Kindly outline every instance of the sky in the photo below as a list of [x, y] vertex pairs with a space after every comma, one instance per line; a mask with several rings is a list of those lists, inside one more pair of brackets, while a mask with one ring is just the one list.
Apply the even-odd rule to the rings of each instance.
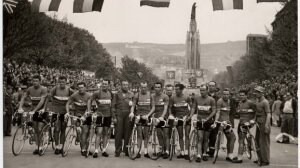
[[156, 8], [145, 6], [139, 7], [140, 0], [105, 0], [102, 8], [102, 12], [94, 12], [74, 14], [72, 10], [73, 5], [71, 0], [62, 0], [59, 10], [57, 13], [59, 18], [66, 17], [68, 21], [77, 27], [86, 29], [95, 36], [100, 43], [121, 42], [138, 42], [161, 43], [185, 43], [186, 36], [189, 26], [192, 5], [195, 1], [197, 3], [196, 18], [200, 35], [200, 40], [202, 44], [209, 43], [214, 43], [232, 41], [245, 40], [248, 34], [267, 34], [267, 29], [271, 29], [271, 23], [275, 20], [275, 15], [283, 6], [279, 3], [261, 3], [257, 4], [255, 0], [244, 0], [244, 10], [213, 11], [211, 0], [171, 0], [169, 8]]

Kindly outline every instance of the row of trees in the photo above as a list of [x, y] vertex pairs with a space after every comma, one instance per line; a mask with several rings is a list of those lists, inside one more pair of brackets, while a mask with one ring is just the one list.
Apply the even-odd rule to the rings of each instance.
[[135, 74], [142, 71], [143, 75], [142, 79], [151, 81], [158, 79], [146, 65], [138, 62], [137, 61], [126, 56], [122, 59], [123, 67], [120, 69], [116, 69], [111, 59], [110, 55], [102, 45], [103, 44], [98, 43], [94, 36], [86, 30], [78, 28], [69, 23], [64, 18], [62, 21], [58, 20], [56, 16], [50, 17], [42, 13], [31, 13], [31, 4], [26, 0], [20, 0], [13, 14], [4, 13], [4, 50], [3, 54], [5, 58], [12, 59], [17, 61], [37, 64], [57, 68], [80, 69], [96, 72], [96, 77], [101, 78], [115, 78], [126, 79], [132, 82], [142, 80], [133, 74]]
[[[269, 35], [267, 39], [262, 41], [256, 45], [254, 47], [253, 53], [243, 56], [237, 61], [232, 65], [233, 72], [234, 82], [238, 85], [255, 81], [259, 81], [269, 79], [278, 76], [282, 74], [292, 74], [297, 76], [298, 51], [297, 30], [297, 0], [292, 0], [284, 4], [285, 5], [282, 10], [278, 12], [272, 26], [274, 27], [272, 32], [269, 31]], [[214, 77], [214, 80], [220, 83], [229, 83], [232, 81], [228, 81], [230, 75], [226, 72], [221, 72]]]

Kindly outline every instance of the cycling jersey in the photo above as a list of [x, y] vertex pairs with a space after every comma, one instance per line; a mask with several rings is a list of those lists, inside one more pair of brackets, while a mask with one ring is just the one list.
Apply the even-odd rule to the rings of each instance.
[[104, 117], [111, 117], [112, 115], [111, 108], [112, 100], [112, 96], [111, 92], [107, 91], [100, 90], [102, 91], [98, 91], [94, 93], [93, 92], [92, 99], [91, 98], [92, 102], [94, 100], [96, 101], [98, 108], [97, 107], [97, 112], [98, 112], [102, 113]]
[[248, 100], [247, 100], [244, 102], [242, 101], [239, 103], [237, 113], [239, 114], [240, 118], [240, 124], [242, 124], [249, 121], [254, 118], [255, 114], [255, 105], [252, 101]]
[[160, 95], [156, 95], [156, 94], [153, 95], [154, 99], [155, 107], [154, 117], [158, 118], [162, 116], [160, 115], [162, 115], [164, 110], [164, 106], [166, 105], [168, 106], [169, 101], [169, 97], [165, 94], [161, 93]]
[[89, 97], [90, 99], [90, 94], [85, 92], [83, 95], [79, 94], [78, 90], [77, 92], [76, 92], [70, 96], [70, 100], [74, 103], [75, 113], [84, 114], [87, 109], [87, 104]]
[[53, 90], [50, 91], [50, 95], [52, 98], [52, 108], [54, 112], [61, 113], [63, 114], [66, 113], [66, 104], [68, 100], [70, 95], [71, 95], [71, 92], [69, 87], [64, 87], [66, 88], [62, 89], [61, 88], [57, 86], [51, 89]]
[[219, 122], [220, 121], [231, 121], [229, 120], [230, 106], [230, 101], [229, 99], [226, 101], [223, 100], [223, 98], [220, 98], [217, 103], [217, 111], [220, 110]]
[[[42, 98], [47, 96], [47, 88], [42, 86], [40, 86], [37, 88], [34, 87], [34, 86], [30, 86], [32, 87], [29, 87], [26, 93], [27, 95], [30, 99], [32, 103], [32, 110], [37, 106]], [[43, 107], [42, 105], [40, 109], [37, 109], [39, 110]], [[45, 103], [44, 101], [43, 103]]]
[[183, 95], [179, 96], [175, 95], [171, 96], [169, 103], [169, 107], [170, 107], [174, 116], [179, 118], [183, 118], [184, 116], [188, 116], [190, 113], [189, 107], [191, 106], [191, 98], [188, 96], [181, 94]]
[[133, 102], [137, 107], [136, 115], [146, 115], [150, 112], [151, 108], [151, 103], [154, 103], [152, 98], [150, 92], [145, 93], [147, 94], [143, 94], [140, 92], [134, 96], [133, 101]]
[[197, 96], [195, 99], [193, 106], [193, 107], [197, 112], [198, 118], [202, 119], [206, 119], [213, 111], [214, 110], [216, 109], [215, 101], [212, 97], [208, 96], [204, 98], [201, 96]]

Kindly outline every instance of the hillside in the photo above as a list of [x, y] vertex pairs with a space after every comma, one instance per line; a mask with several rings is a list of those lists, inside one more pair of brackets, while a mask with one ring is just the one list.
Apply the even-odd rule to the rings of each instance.
[[[120, 66], [120, 60], [122, 56], [127, 55], [136, 59], [137, 60], [145, 63], [153, 69], [160, 77], [164, 77], [165, 73], [165, 70], [176, 69], [180, 69], [185, 68], [185, 44], [164, 44], [144, 43], [140, 43], [136, 42], [134, 43], [104, 43], [103, 45], [111, 55], [117, 57], [117, 66]], [[230, 65], [239, 58], [246, 53], [246, 41], [236, 41], [234, 42], [203, 44], [201, 46], [201, 66], [205, 69], [207, 69], [212, 72], [226, 70], [226, 66]]]

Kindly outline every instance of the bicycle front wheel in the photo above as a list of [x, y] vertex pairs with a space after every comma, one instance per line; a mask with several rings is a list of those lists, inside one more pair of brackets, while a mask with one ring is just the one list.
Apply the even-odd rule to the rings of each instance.
[[198, 140], [197, 131], [195, 130], [193, 130], [190, 136], [190, 140], [189, 144], [190, 142], [189, 148], [189, 152], [188, 150], [189, 154], [190, 161], [191, 163], [197, 154], [197, 144]]
[[170, 142], [170, 158], [169, 158], [170, 160], [170, 162], [175, 154], [176, 148], [176, 132], [175, 128], [173, 128], [171, 133]]
[[160, 147], [157, 135], [157, 131], [156, 128], [152, 128], [149, 132], [149, 141], [147, 145], [148, 153], [150, 157], [152, 160], [156, 160], [160, 157], [162, 153], [161, 152], [161, 147]]
[[216, 138], [215, 149], [214, 157], [213, 164], [215, 164], [218, 157], [218, 153], [220, 148], [221, 139], [222, 133], [219, 131]]
[[70, 149], [74, 140], [75, 140], [78, 135], [77, 134], [76, 128], [74, 127], [69, 127], [71, 128], [67, 131], [64, 143], [63, 142], [62, 153], [62, 157], [63, 157], [67, 156]]
[[45, 152], [48, 147], [49, 143], [50, 145], [51, 128], [49, 125], [45, 125], [42, 129], [41, 134], [40, 132], [39, 143], [38, 147], [39, 153], [40, 156], [44, 155]]
[[27, 126], [25, 126], [21, 125], [23, 126], [18, 127], [15, 132], [14, 134], [12, 146], [12, 152], [15, 156], [19, 155], [22, 151], [26, 140], [28, 137], [27, 138], [26, 132]]
[[246, 155], [249, 160], [251, 160], [252, 156], [251, 150], [252, 146], [251, 143], [252, 145], [251, 141], [251, 137], [249, 136], [250, 137], [247, 136], [244, 141], [244, 150]]
[[254, 160], [256, 160], [259, 166], [261, 166], [260, 151], [260, 150], [256, 142], [254, 137], [252, 135], [249, 137], [251, 144], [251, 151], [253, 151], [253, 156]]
[[132, 131], [132, 134], [129, 140], [128, 148], [128, 152], [129, 156], [132, 160], [136, 159], [138, 155], [139, 154], [141, 149], [138, 144], [137, 138], [138, 138], [137, 130], [135, 127]]

